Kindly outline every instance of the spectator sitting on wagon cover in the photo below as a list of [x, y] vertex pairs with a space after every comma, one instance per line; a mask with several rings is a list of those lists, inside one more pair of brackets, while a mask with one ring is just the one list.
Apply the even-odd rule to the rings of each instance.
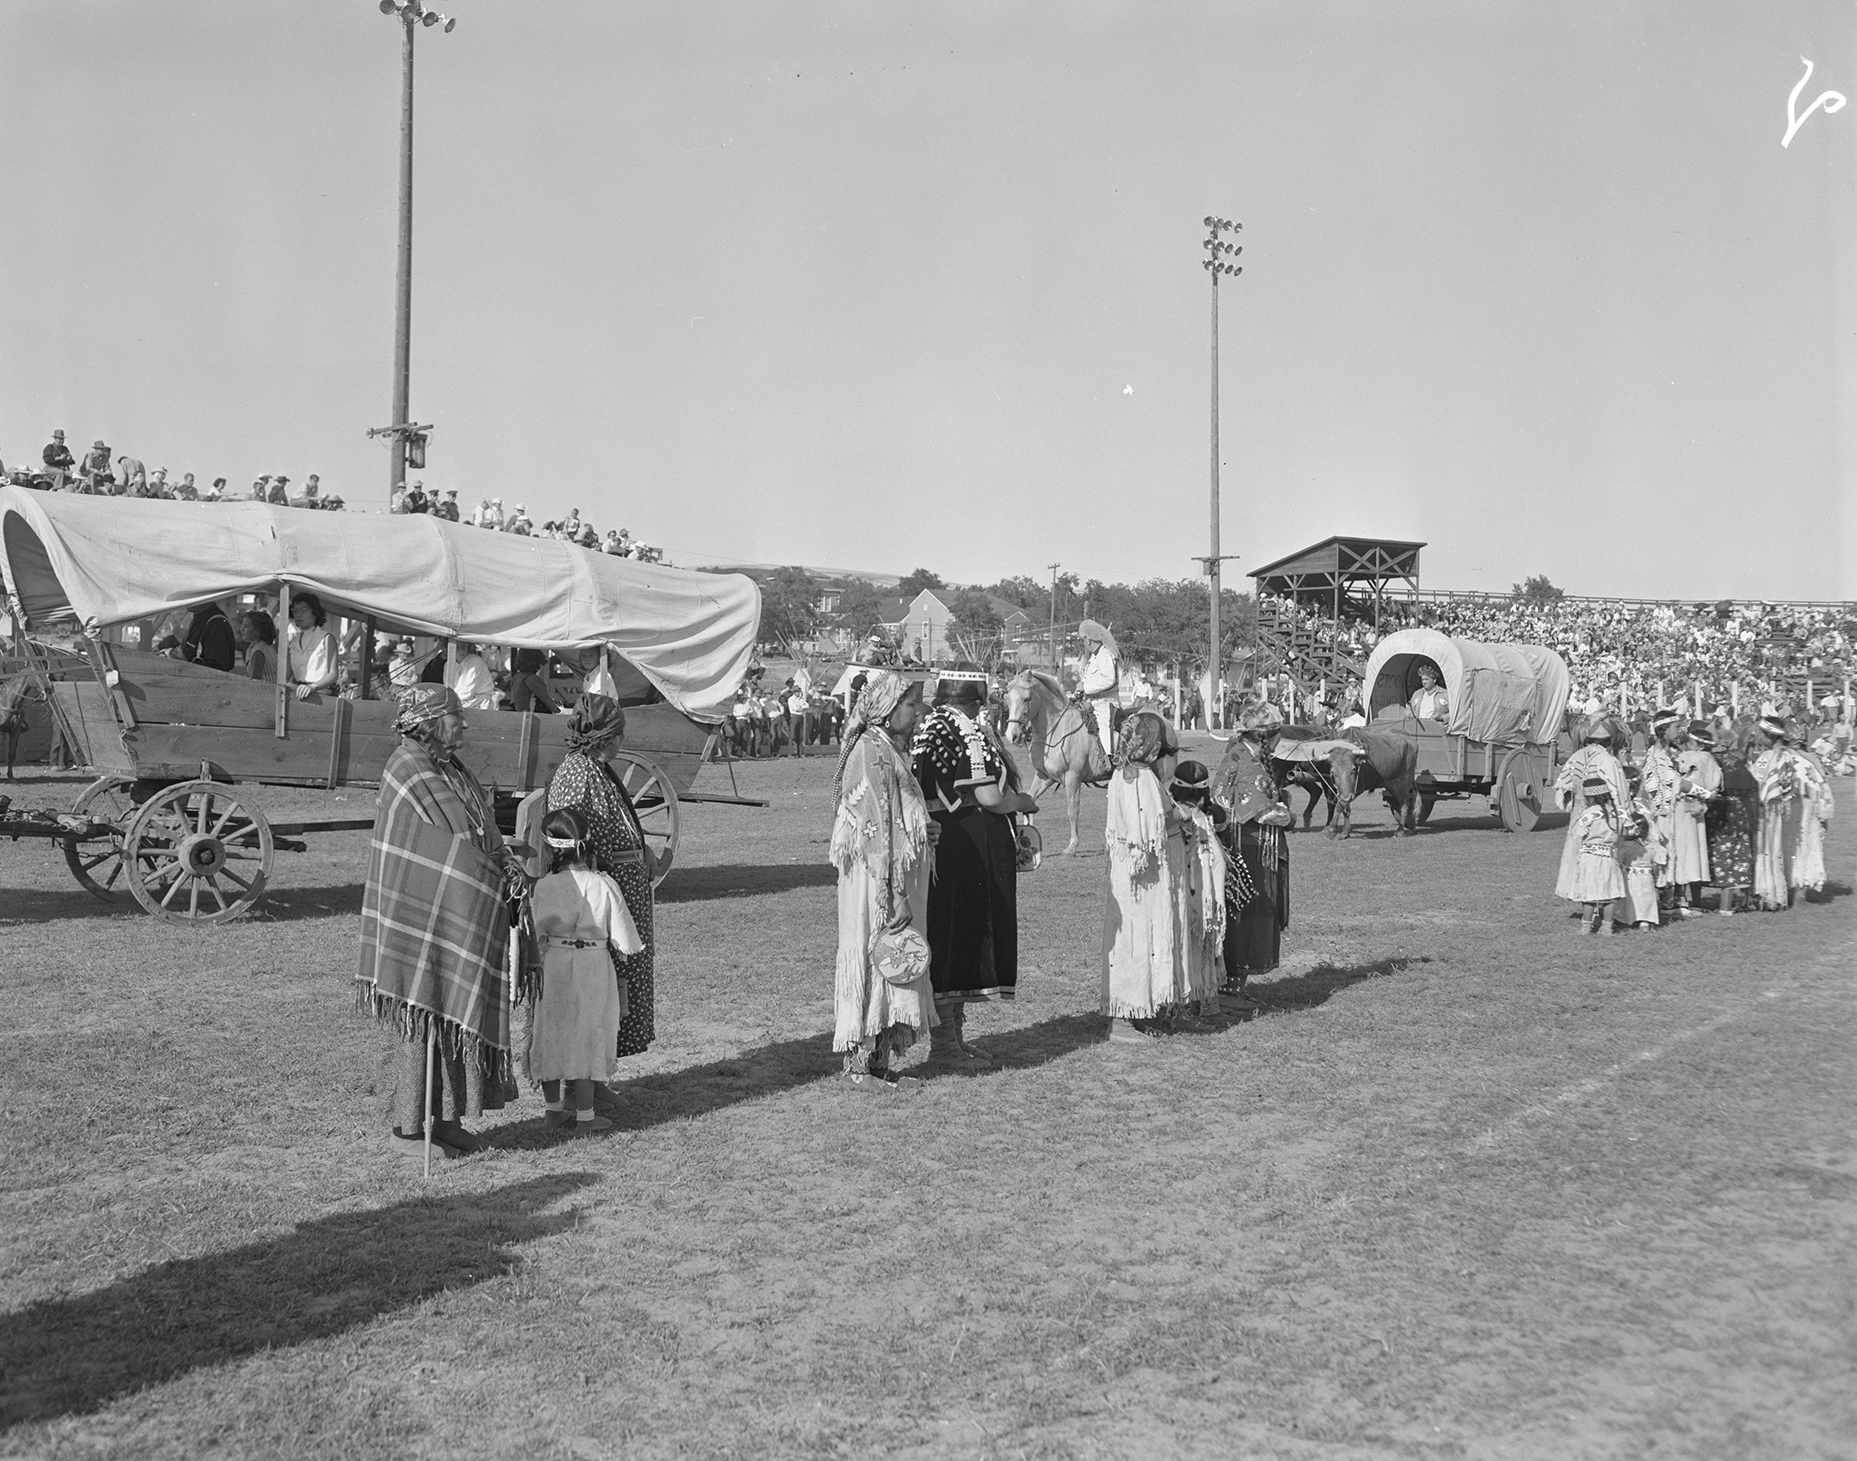
[[74, 470], [76, 463], [65, 442], [65, 432], [61, 429], [53, 431], [53, 439], [42, 451], [43, 466], [53, 475], [53, 490], [62, 490], [66, 476]]

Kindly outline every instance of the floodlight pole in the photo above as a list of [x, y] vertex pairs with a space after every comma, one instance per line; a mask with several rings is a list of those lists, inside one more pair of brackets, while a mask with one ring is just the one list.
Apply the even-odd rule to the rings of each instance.
[[1211, 278], [1210, 329], [1210, 549], [1205, 562], [1209, 585], [1209, 659], [1211, 703], [1208, 707], [1208, 726], [1222, 728], [1223, 712], [1222, 685], [1223, 661], [1221, 641], [1220, 479], [1218, 321], [1218, 287], [1220, 274], [1239, 275], [1242, 267], [1224, 261], [1227, 256], [1235, 258], [1243, 249], [1225, 240], [1223, 234], [1240, 232], [1243, 225], [1209, 216], [1203, 220], [1209, 235], [1203, 242], [1207, 257], [1201, 262]]
[[408, 436], [413, 427], [409, 419], [414, 87], [414, 35], [419, 26], [439, 24], [449, 33], [456, 21], [423, 6], [422, 0], [379, 0], [382, 13], [398, 20], [402, 26], [403, 87], [402, 91], [398, 245], [396, 267], [396, 311], [391, 423], [384, 433], [390, 440], [389, 504], [405, 477]]
[[[398, 15], [402, 25], [403, 86], [400, 137], [399, 229], [396, 268], [396, 307], [391, 426], [401, 428], [408, 422], [410, 383], [410, 325], [411, 297], [414, 85], [414, 35], [419, 22], [417, 5], [408, 5]], [[404, 430], [395, 429], [389, 437], [390, 457], [389, 503], [405, 477], [406, 441]]]

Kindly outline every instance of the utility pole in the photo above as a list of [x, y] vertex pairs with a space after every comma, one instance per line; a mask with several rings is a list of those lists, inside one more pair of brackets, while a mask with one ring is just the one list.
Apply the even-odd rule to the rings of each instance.
[[417, 27], [441, 25], [447, 34], [455, 28], [456, 20], [424, 7], [421, 0], [379, 0], [380, 12], [401, 21], [403, 72], [399, 205], [399, 234], [397, 254], [395, 344], [391, 423], [385, 430], [375, 429], [370, 435], [388, 435], [390, 448], [389, 502], [406, 475], [408, 437], [417, 429], [409, 419], [411, 290], [414, 67], [414, 38]]
[[1057, 647], [1057, 617], [1056, 610], [1059, 563], [1048, 565], [1052, 574], [1052, 586], [1050, 602], [1050, 672], [1055, 676], [1060, 675]]
[[1221, 628], [1220, 481], [1218, 322], [1218, 284], [1221, 273], [1237, 277], [1242, 267], [1228, 261], [1242, 253], [1242, 248], [1226, 240], [1225, 235], [1239, 233], [1243, 225], [1209, 215], [1203, 220], [1209, 235], [1202, 243], [1207, 255], [1202, 262], [1211, 279], [1210, 464], [1210, 549], [1204, 564], [1209, 581], [1210, 697], [1208, 725], [1221, 727], [1223, 709]]

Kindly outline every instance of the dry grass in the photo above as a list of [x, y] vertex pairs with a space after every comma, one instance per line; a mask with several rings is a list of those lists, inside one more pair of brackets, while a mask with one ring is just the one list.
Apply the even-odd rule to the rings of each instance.
[[[1107, 1047], [1094, 1014], [1101, 855], [1052, 863], [1022, 886], [1025, 997], [971, 1019], [1003, 1068], [888, 1101], [841, 1088], [827, 1046], [834, 891], [824, 858], [828, 761], [743, 766], [770, 810], [696, 808], [660, 913], [660, 1046], [634, 1063], [631, 1112], [609, 1139], [549, 1140], [530, 1099], [492, 1127], [497, 1147], [430, 1182], [382, 1144], [382, 1036], [349, 1012], [361, 835], [331, 835], [281, 862], [269, 918], [198, 935], [93, 905], [45, 843], [0, 844], [0, 954], [11, 1014], [0, 1100], [7, 1182], [0, 1198], [0, 1453], [55, 1456], [1264, 1456], [1792, 1457], [1852, 1455], [1857, 1146], [1852, 1139], [1852, 805], [1844, 786], [1831, 850], [1841, 895], [1781, 917], [1708, 918], [1651, 936], [1583, 940], [1549, 897], [1559, 832], [1507, 838], [1474, 806], [1440, 805], [1431, 831], [1413, 840], [1296, 838], [1290, 960], [1254, 1021], [1132, 1049]], [[351, 810], [318, 794], [264, 792], [265, 805]]]

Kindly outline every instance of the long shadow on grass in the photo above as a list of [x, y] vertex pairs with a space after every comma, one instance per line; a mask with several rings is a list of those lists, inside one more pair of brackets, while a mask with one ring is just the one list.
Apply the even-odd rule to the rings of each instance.
[[[839, 1077], [843, 1057], [831, 1051], [832, 1035], [824, 1032], [756, 1047], [735, 1058], [713, 1061], [658, 1075], [624, 1079], [623, 1070], [615, 1088], [626, 1105], [611, 1120], [620, 1131], [640, 1131], [670, 1122], [701, 1117], [743, 1103], [773, 1096]], [[904, 1072], [925, 1079], [984, 1075], [1003, 1068], [1033, 1068], [1106, 1038], [1107, 1024], [1099, 1015], [1059, 1015], [1029, 1026], [983, 1037], [979, 1042], [998, 1064], [943, 1068], [914, 1066]], [[480, 1131], [487, 1145], [498, 1148], [532, 1149], [585, 1139], [546, 1129], [538, 1112], [536, 1118]]]
[[658, 903], [680, 903], [771, 894], [798, 889], [836, 886], [837, 872], [829, 863], [812, 863], [756, 865], [725, 864], [721, 865], [674, 868], [656, 893]]
[[99, 1409], [117, 1396], [269, 1349], [325, 1338], [448, 1291], [504, 1276], [518, 1261], [513, 1246], [571, 1227], [574, 1216], [542, 1214], [539, 1209], [601, 1179], [592, 1172], [577, 1172], [535, 1179], [483, 1193], [417, 1199], [376, 1210], [336, 1215], [303, 1224], [284, 1237], [202, 1257], [165, 1263], [90, 1294], [39, 1303], [0, 1318], [0, 1429]]
[[[68, 889], [10, 892], [0, 910], [0, 925], [84, 920], [130, 915], [140, 918], [149, 917], [127, 891], [105, 900], [74, 886]], [[245, 917], [253, 922], [286, 922], [359, 913], [364, 887], [358, 883], [305, 888], [272, 888]]]
[[[1320, 965], [1303, 973], [1263, 983], [1251, 982], [1247, 991], [1264, 1012], [1313, 1008], [1321, 1005], [1346, 988], [1370, 979], [1404, 972], [1415, 961], [1409, 957], [1394, 957], [1363, 965], [1344, 967]], [[1423, 956], [1416, 962], [1429, 962]]]

